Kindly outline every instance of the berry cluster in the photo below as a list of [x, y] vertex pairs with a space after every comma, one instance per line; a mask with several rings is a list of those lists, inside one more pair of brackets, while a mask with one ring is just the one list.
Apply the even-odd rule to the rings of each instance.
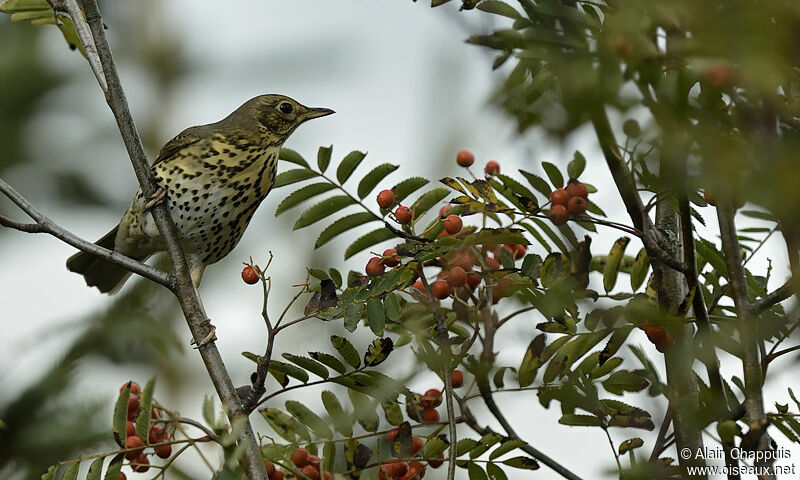
[[[141, 473], [149, 471], [150, 463], [145, 448], [153, 445], [154, 454], [163, 459], [169, 458], [172, 453], [172, 446], [168, 444], [164, 445], [157, 445], [169, 441], [169, 433], [167, 429], [159, 425], [151, 426], [146, 442], [137, 435], [134, 423], [139, 413], [141, 388], [136, 382], [131, 381], [123, 385], [120, 389], [121, 392], [126, 387], [130, 387], [130, 394], [128, 402], [125, 447], [131, 450], [125, 453], [125, 458], [130, 461], [132, 471]], [[155, 408], [151, 412], [151, 418], [156, 419], [161, 418], [161, 411]], [[119, 480], [125, 480], [125, 473], [120, 473]]]
[[[462, 150], [457, 153], [456, 162], [460, 167], [468, 168], [474, 164], [475, 158], [474, 154], [468, 150]], [[484, 173], [488, 176], [492, 176], [500, 172], [500, 167], [497, 161], [492, 160], [488, 162], [484, 168]]]
[[559, 188], [552, 192], [550, 197], [551, 205], [549, 213], [549, 218], [554, 225], [564, 225], [568, 220], [570, 216], [575, 216], [583, 214], [586, 210], [588, 205], [588, 189], [584, 184], [572, 178], [566, 188]]
[[[304, 448], [295, 448], [291, 455], [291, 460], [295, 466], [299, 469], [301, 474], [311, 480], [331, 480], [332, 476], [331, 472], [325, 471], [321, 473], [320, 458], [311, 454]], [[281, 480], [285, 477], [282, 471], [276, 470], [273, 465], [272, 469], [274, 473], [270, 474], [270, 469], [268, 468], [269, 480]]]

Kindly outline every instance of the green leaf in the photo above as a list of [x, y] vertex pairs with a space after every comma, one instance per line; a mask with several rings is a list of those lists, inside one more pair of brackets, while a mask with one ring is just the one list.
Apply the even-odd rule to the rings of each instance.
[[456, 456], [459, 457], [466, 454], [473, 449], [482, 445], [476, 440], [468, 438], [465, 438], [458, 441], [456, 445]]
[[[47, 472], [41, 475], [41, 480], [55, 480], [57, 472], [57, 465], [53, 465], [49, 467], [48, 468]], [[1, 5], [0, 5], [1, 8], [3, 6]]]
[[283, 172], [277, 175], [273, 187], [277, 188], [310, 179], [318, 176], [318, 174], [314, 171], [302, 168], [294, 169]]
[[399, 426], [404, 420], [403, 411], [399, 403], [395, 400], [386, 400], [381, 402], [381, 406], [384, 412], [384, 416], [388, 423], [392, 425]]
[[428, 439], [425, 444], [422, 451], [422, 458], [433, 458], [439, 455], [448, 449], [450, 444], [441, 438], [437, 436], [433, 436]]
[[296, 437], [295, 424], [297, 422], [295, 419], [278, 409], [267, 407], [260, 410], [260, 412], [272, 429], [281, 437], [290, 442], [294, 441]]
[[100, 480], [101, 478], [103, 468], [103, 464], [105, 457], [97, 457], [91, 464], [88, 471], [86, 476], [86, 480]]
[[214, 427], [216, 421], [215, 416], [215, 411], [213, 397], [206, 395], [203, 402], [202, 409], [202, 415], [207, 424]]
[[323, 391], [321, 397], [326, 410], [331, 419], [335, 429], [344, 436], [349, 437], [353, 435], [353, 421], [348, 413], [346, 412], [337, 398], [331, 391]]
[[467, 465], [467, 469], [469, 476], [469, 480], [489, 480], [484, 470], [477, 464], [473, 462], [469, 462]]
[[347, 331], [353, 333], [351, 332], [355, 331], [361, 319], [364, 308], [364, 303], [359, 303], [354, 305], [349, 306], [345, 311], [344, 318], [344, 326]]
[[500, 435], [495, 433], [490, 433], [483, 436], [480, 441], [481, 445], [473, 449], [469, 453], [470, 459], [474, 459], [477, 458], [487, 451], [495, 444], [501, 441], [504, 438]]
[[375, 335], [378, 336], [382, 335], [385, 327], [385, 314], [382, 301], [378, 298], [370, 298], [367, 303], [366, 311], [367, 315], [367, 321], [370, 328]]
[[340, 184], [344, 184], [349, 178], [365, 157], [367, 154], [359, 151], [352, 151], [344, 157], [344, 158], [337, 169], [337, 178]]
[[343, 278], [340, 272], [334, 268], [332, 267], [331, 267], [328, 272], [331, 279], [333, 281], [337, 288], [341, 288], [343, 283]]
[[316, 196], [336, 188], [335, 185], [325, 182], [308, 184], [293, 192], [282, 200], [277, 207], [275, 213], [275, 217], [302, 203]]
[[391, 338], [386, 337], [384, 338], [376, 338], [368, 347], [364, 357], [364, 365], [370, 367], [376, 366], [385, 361], [394, 348], [393, 342]]
[[618, 370], [611, 374], [607, 379], [602, 382], [603, 387], [610, 393], [621, 395], [625, 392], [637, 392], [642, 390], [648, 386], [648, 381], [640, 375], [627, 370]]
[[539, 176], [529, 172], [522, 170], [518, 170], [526, 179], [531, 185], [535, 189], [541, 193], [549, 200], [551, 194], [553, 190], [545, 180]]
[[557, 166], [549, 162], [544, 162], [544, 160], [541, 164], [551, 183], [554, 187], [559, 188], [564, 187], [564, 180], [562, 175]]
[[512, 228], [484, 228], [474, 233], [465, 236], [463, 240], [463, 245], [485, 245], [516, 244], [526, 245], [529, 243], [520, 229]]
[[412, 177], [400, 182], [392, 188], [397, 202], [400, 203], [413, 193], [430, 182], [422, 177]]
[[319, 168], [321, 173], [324, 173], [330, 163], [332, 151], [332, 145], [328, 147], [320, 147], [318, 151], [317, 159]]
[[321, 232], [315, 243], [315, 249], [324, 245], [337, 236], [351, 229], [371, 221], [377, 220], [373, 214], [366, 212], [359, 212], [344, 217], [337, 220]]
[[490, 13], [507, 17], [516, 20], [523, 18], [522, 15], [509, 5], [499, 0], [485, 0], [477, 5], [477, 9]]
[[346, 366], [333, 356], [327, 353], [321, 352], [309, 352], [309, 356], [330, 368], [335, 371], [341, 374], [345, 373], [347, 369]]
[[355, 348], [346, 338], [332, 334], [331, 338], [331, 342], [333, 346], [346, 362], [354, 368], [358, 368], [360, 366], [361, 362], [360, 356]]
[[323, 449], [322, 462], [322, 470], [328, 472], [333, 471], [335, 466], [336, 456], [336, 443], [330, 441], [325, 443]]
[[347, 259], [360, 252], [381, 242], [394, 238], [396, 236], [388, 229], [384, 227], [372, 231], [360, 237], [346, 248], [344, 258]]
[[630, 280], [632, 291], [635, 292], [642, 284], [646, 278], [649, 270], [649, 259], [646, 251], [643, 247], [637, 255], [630, 273]]
[[124, 455], [122, 452], [113, 458], [109, 464], [107, 468], [104, 480], [118, 480], [119, 474], [123, 465]]
[[307, 357], [295, 355], [288, 353], [283, 353], [282, 355], [285, 359], [314, 374], [324, 379], [328, 379], [329, 373], [326, 367], [320, 363]]
[[508, 439], [502, 442], [497, 448], [493, 450], [489, 456], [489, 460], [494, 460], [501, 456], [525, 445], [527, 443], [518, 439]]
[[451, 192], [445, 188], [436, 188], [429, 191], [420, 196], [414, 203], [411, 208], [413, 215], [413, 221], [419, 218], [423, 215], [431, 208], [446, 198]]
[[486, 471], [488, 476], [490, 480], [507, 480], [507, 477], [504, 471], [497, 465], [493, 463], [488, 463], [486, 466]]
[[362, 200], [388, 175], [397, 169], [400, 166], [384, 163], [372, 169], [359, 183], [357, 189], [358, 197]]
[[155, 383], [155, 377], [152, 377], [145, 385], [139, 398], [140, 404], [139, 412], [135, 424], [135, 430], [140, 439], [147, 440], [149, 435], [151, 418], [152, 403], [152, 399]]
[[401, 316], [401, 307], [399, 301], [399, 297], [393, 292], [389, 292], [384, 299], [384, 309], [388, 318], [393, 321], [398, 321]]
[[574, 154], [573, 159], [569, 163], [567, 167], [567, 172], [570, 178], [574, 179], [578, 179], [585, 169], [586, 164], [586, 160], [584, 156], [577, 150]]
[[539, 464], [535, 460], [529, 457], [522, 456], [518, 456], [501, 462], [505, 465], [515, 468], [530, 470], [539, 469]]
[[112, 428], [114, 439], [118, 445], [124, 448], [127, 437], [127, 416], [128, 402], [130, 394], [130, 386], [128, 383], [120, 393], [115, 404], [113, 416]]
[[606, 292], [611, 291], [616, 283], [620, 267], [624, 256], [624, 252], [630, 240], [630, 237], [620, 237], [613, 245], [607, 258], [603, 274], [603, 284]]
[[565, 414], [559, 419], [559, 423], [563, 425], [574, 426], [590, 426], [597, 427], [602, 426], [601, 420], [596, 417], [588, 415], [569, 414]]
[[61, 480], [77, 480], [77, 476], [79, 472], [80, 463], [79, 461], [75, 461], [69, 464], [63, 475]]
[[302, 403], [294, 400], [286, 400], [285, 405], [287, 410], [304, 425], [311, 429], [317, 436], [325, 438], [333, 438], [333, 433], [325, 421]]
[[532, 384], [537, 372], [540, 360], [541, 354], [544, 350], [546, 338], [544, 334], [540, 334], [531, 341], [528, 347], [518, 370], [518, 381], [521, 387], [526, 387]]
[[362, 393], [352, 389], [347, 389], [354, 409], [354, 414], [358, 422], [366, 431], [371, 432], [377, 431], [379, 424], [379, 419], [377, 414], [375, 411], [375, 403]]
[[299, 165], [306, 168], [310, 168], [309, 164], [305, 161], [301, 155], [295, 151], [287, 148], [282, 148], [279, 155], [279, 159], [282, 160]]
[[271, 372], [279, 372], [299, 380], [304, 383], [307, 383], [309, 379], [308, 373], [304, 370], [291, 364], [275, 360], [271, 360], [268, 369]]
[[642, 439], [637, 437], [630, 439], [626, 440], [621, 443], [618, 448], [618, 454], [623, 455], [631, 450], [642, 447], [644, 443]]
[[350, 196], [342, 195], [328, 198], [304, 211], [293, 227], [293, 231], [310, 225], [341, 210], [346, 207], [356, 202]]

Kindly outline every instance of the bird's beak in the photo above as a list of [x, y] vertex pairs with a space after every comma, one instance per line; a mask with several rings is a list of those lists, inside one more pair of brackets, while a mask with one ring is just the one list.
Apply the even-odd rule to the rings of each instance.
[[326, 116], [335, 113], [333, 110], [326, 108], [308, 108], [306, 112], [305, 112], [300, 115], [303, 121]]

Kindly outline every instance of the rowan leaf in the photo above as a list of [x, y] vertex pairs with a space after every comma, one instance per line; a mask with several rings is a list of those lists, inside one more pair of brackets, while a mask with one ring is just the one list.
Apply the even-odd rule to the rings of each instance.
[[357, 189], [358, 197], [362, 200], [387, 176], [398, 168], [400, 166], [384, 163], [372, 169], [359, 183]]
[[286, 148], [282, 148], [279, 154], [279, 159], [282, 160], [299, 165], [306, 168], [310, 168], [309, 164], [307, 163], [299, 153], [291, 149]]
[[330, 183], [324, 182], [319, 183], [315, 183], [304, 186], [285, 197], [278, 205], [275, 212], [275, 216], [278, 216], [292, 208], [316, 196], [336, 188], [336, 186]]
[[337, 169], [337, 179], [342, 185], [346, 182], [365, 157], [366, 153], [358, 151], [352, 151], [345, 156]]
[[379, 243], [396, 237], [389, 229], [383, 227], [372, 231], [358, 238], [346, 248], [344, 258], [347, 259], [358, 253]]
[[304, 211], [294, 225], [292, 230], [297, 230], [310, 225], [341, 210], [346, 207], [356, 202], [350, 196], [343, 195], [327, 198]]

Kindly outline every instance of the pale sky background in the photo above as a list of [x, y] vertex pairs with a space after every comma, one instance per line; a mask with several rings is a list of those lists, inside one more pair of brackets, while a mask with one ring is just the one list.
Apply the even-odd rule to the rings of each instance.
[[[589, 128], [580, 129], [559, 145], [533, 131], [520, 138], [511, 119], [487, 105], [487, 96], [504, 74], [490, 71], [492, 55], [480, 48], [463, 44], [467, 36], [490, 28], [488, 15], [477, 11], [457, 13], [457, 2], [432, 11], [427, 2], [342, 0], [242, 1], [173, 0], [144, 2], [152, 19], [147, 39], [179, 40], [191, 70], [168, 101], [167, 115], [159, 118], [162, 144], [187, 126], [217, 121], [251, 97], [265, 93], [284, 93], [307, 105], [333, 108], [336, 115], [305, 124], [285, 144], [313, 161], [318, 146], [334, 144], [334, 162], [353, 149], [370, 152], [356, 175], [384, 161], [402, 165], [384, 184], [387, 188], [403, 178], [418, 175], [433, 179], [461, 173], [454, 161], [457, 150], [465, 147], [476, 153], [478, 169], [491, 159], [498, 159], [505, 174], [521, 168], [542, 174], [538, 162], [547, 160], [564, 168], [577, 147], [589, 160], [584, 178], [601, 189], [591, 198], [616, 221], [629, 222]], [[79, 214], [59, 206], [36, 182], [11, 169], [5, 178], [55, 221], [87, 239], [96, 240], [118, 221], [137, 185], [109, 110], [83, 58], [66, 50], [57, 30], [49, 27], [43, 47], [53, 63], [72, 79], [43, 103], [29, 134], [35, 156], [53, 169], [76, 168], [93, 177], [93, 184], [115, 199], [116, 204]], [[0, 337], [0, 402], [10, 397], [60, 357], [63, 338], [80, 333], [70, 328], [58, 329], [58, 335], [43, 335], [49, 328], [66, 326], [87, 313], [101, 310], [111, 301], [64, 268], [64, 261], [75, 250], [51, 237], [9, 233], [0, 236], [0, 282], [3, 333]], [[252, 364], [239, 354], [244, 350], [262, 352], [265, 344], [259, 290], [240, 281], [241, 261], [251, 255], [259, 261], [274, 252], [272, 310], [277, 315], [294, 284], [305, 280], [304, 265], [362, 269], [369, 255], [366, 251], [343, 263], [341, 253], [354, 236], [346, 234], [311, 256], [314, 240], [324, 224], [292, 233], [291, 226], [301, 208], [275, 219], [275, 206], [293, 187], [275, 190], [262, 205], [238, 247], [222, 261], [207, 270], [201, 290], [208, 313], [218, 329], [218, 345], [237, 385], [246, 383]], [[544, 411], [534, 393], [497, 395], [497, 400], [523, 438], [586, 479], [606, 478], [614, 460], [601, 430], [558, 426], [559, 406]], [[118, 50], [121, 43], [138, 41], [124, 27], [110, 23], [108, 32], [135, 120], [152, 119], [150, 110], [159, 100], [157, 84]], [[213, 392], [198, 355], [189, 349], [178, 361], [190, 376], [179, 392], [160, 385], [161, 400], [198, 419], [203, 395]], [[132, 377], [143, 382], [158, 371], [120, 371], [119, 367], [86, 363], [75, 398], [107, 397], [110, 410], [117, 386]], [[344, 333], [340, 323], [306, 322], [278, 343], [278, 350], [299, 353], [328, 346], [327, 335]], [[498, 339], [498, 364], [517, 366], [539, 319], [521, 315]], [[762, 275], [769, 257], [774, 263], [772, 290], [786, 278], [786, 259], [776, 235], [750, 264], [750, 269]], [[788, 357], [774, 364], [765, 404], [786, 403], [785, 387], [796, 383], [796, 376], [773, 374], [791, 361]], [[594, 254], [606, 254], [619, 232], [600, 229], [592, 244]], [[533, 473], [505, 469], [510, 478], [560, 478], [544, 466]], [[642, 436], [649, 448], [656, 432], [625, 432], [613, 429], [615, 446], [630, 436]], [[439, 385], [431, 372], [416, 376], [411, 386], [421, 391]], [[298, 397], [322, 413], [318, 389], [305, 395], [279, 397], [278, 402]], [[363, 327], [353, 337], [357, 345], [365, 345], [373, 336]], [[637, 331], [628, 342], [649, 346], [644, 335]], [[257, 415], [251, 417], [256, 430], [265, 431], [266, 423]], [[183, 460], [182, 466], [203, 476], [208, 472]], [[713, 209], [701, 210], [715, 233]], [[724, 362], [726, 372], [740, 374], [738, 363]], [[653, 407], [654, 421], [659, 426], [664, 407]], [[473, 405], [483, 424], [489, 421], [477, 401]], [[429, 471], [425, 478], [443, 478], [443, 469]], [[633, 241], [627, 251], [634, 255], [641, 246]], [[775, 436], [782, 448], [792, 446], [780, 435]], [[189, 332], [181, 325], [180, 336], [188, 344]], [[627, 276], [620, 276], [619, 288], [628, 285]], [[459, 435], [478, 436], [464, 427]], [[114, 6], [131, 10], [135, 2]], [[740, 227], [754, 223], [742, 218]]]

